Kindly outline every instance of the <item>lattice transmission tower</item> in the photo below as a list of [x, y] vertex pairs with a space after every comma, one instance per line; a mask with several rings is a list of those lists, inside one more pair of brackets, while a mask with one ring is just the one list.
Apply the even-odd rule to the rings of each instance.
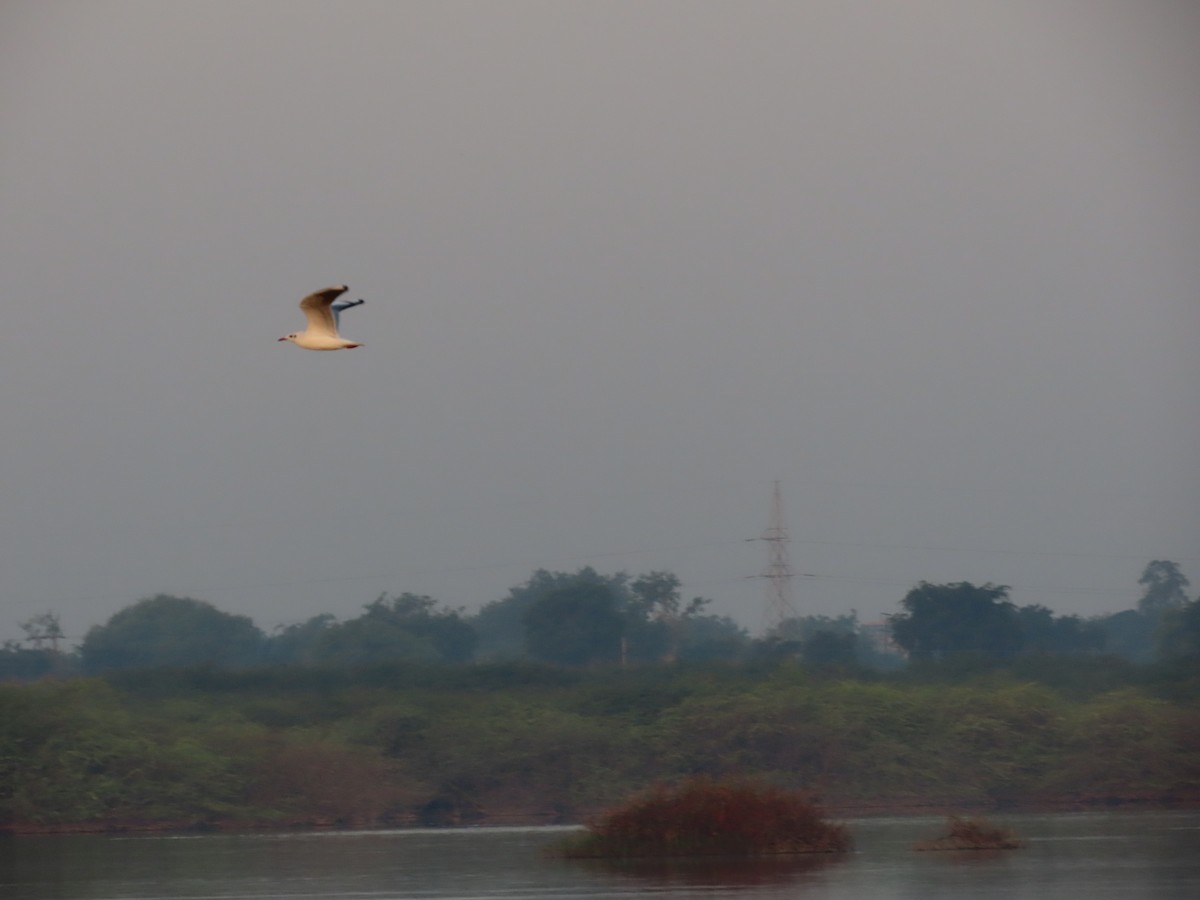
[[790, 564], [789, 553], [790, 538], [784, 513], [780, 483], [777, 478], [773, 483], [771, 510], [769, 524], [760, 539], [768, 543], [768, 565], [762, 576], [767, 582], [767, 599], [764, 619], [767, 631], [777, 628], [784, 620], [797, 616], [792, 599], [792, 579], [796, 576]]

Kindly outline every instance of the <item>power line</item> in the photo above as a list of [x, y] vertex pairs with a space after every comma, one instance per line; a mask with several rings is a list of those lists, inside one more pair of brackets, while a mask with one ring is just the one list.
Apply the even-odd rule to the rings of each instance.
[[[793, 539], [794, 543], [815, 545], [842, 546], [866, 548], [945, 552], [977, 553], [1026, 556], [1059, 557], [1083, 557], [1140, 560], [1150, 560], [1163, 556], [1150, 554], [1114, 553], [1090, 551], [1051, 551], [1000, 549], [980, 547], [966, 547], [935, 545], [918, 545], [882, 543], [821, 539]], [[1175, 561], [1200, 561], [1200, 557], [1167, 554]]]

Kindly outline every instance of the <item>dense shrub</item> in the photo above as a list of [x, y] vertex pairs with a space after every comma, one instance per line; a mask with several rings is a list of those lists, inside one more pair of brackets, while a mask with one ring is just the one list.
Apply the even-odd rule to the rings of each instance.
[[817, 679], [799, 667], [677, 667], [591, 673], [525, 666], [427, 667], [405, 664], [357, 670], [309, 669], [126, 671], [105, 678], [0, 685], [0, 829], [30, 824], [101, 827], [133, 821], [161, 826], [341, 822], [365, 825], [462, 818], [469, 813], [489, 822], [578, 822], [652, 784], [704, 775], [716, 780], [748, 776], [820, 796], [828, 809], [1005, 809], [1060, 803], [1194, 803], [1200, 796], [1200, 709], [1193, 670], [1162, 670], [1153, 693], [1146, 686], [1082, 695], [993, 673], [950, 682]]
[[1022, 846], [1022, 842], [1011, 830], [995, 825], [981, 817], [963, 817], [951, 815], [948, 820], [946, 832], [937, 838], [920, 842], [913, 849], [921, 851], [948, 850], [985, 850], [1016, 849]]
[[674, 787], [659, 785], [591, 823], [586, 834], [562, 847], [563, 855], [583, 857], [644, 857], [778, 854], [847, 851], [852, 844], [846, 827], [825, 821], [820, 808], [803, 796], [771, 786], [747, 782], [694, 779]]

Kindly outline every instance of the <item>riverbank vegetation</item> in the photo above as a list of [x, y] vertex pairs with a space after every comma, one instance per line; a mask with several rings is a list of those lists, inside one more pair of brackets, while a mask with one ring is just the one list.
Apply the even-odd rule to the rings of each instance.
[[0, 647], [0, 828], [459, 824], [477, 822], [577, 822], [651, 784], [697, 777], [746, 777], [817, 796], [832, 810], [963, 810], [1121, 803], [1196, 803], [1200, 796], [1200, 601], [1186, 600], [1187, 580], [1172, 562], [1156, 561], [1145, 568], [1138, 607], [1097, 622], [1010, 603], [1004, 586], [921, 583], [907, 593], [881, 633], [849, 615], [797, 617], [754, 640], [731, 621], [707, 614], [701, 597], [685, 602], [675, 576], [540, 572], [472, 617], [412, 594], [378, 598], [346, 622], [322, 615], [266, 636], [248, 619], [190, 598], [153, 597], [123, 609], [68, 651], [58, 619], [46, 613], [25, 622], [29, 645]]
[[982, 810], [1125, 803], [1196, 803], [1200, 797], [1200, 717], [1195, 669], [1119, 670], [1100, 679], [1061, 662], [1043, 672], [928, 665], [919, 672], [850, 676], [795, 664], [661, 667], [587, 672], [524, 664], [463, 666], [399, 665], [355, 669], [281, 668], [235, 672], [207, 669], [121, 671], [107, 677], [0, 684], [0, 827], [216, 827], [577, 822], [656, 782], [693, 777], [754, 777], [814, 795], [835, 812], [883, 810]]

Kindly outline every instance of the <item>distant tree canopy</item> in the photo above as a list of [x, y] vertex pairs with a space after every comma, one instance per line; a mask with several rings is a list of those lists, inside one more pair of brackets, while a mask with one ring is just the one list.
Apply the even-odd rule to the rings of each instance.
[[825, 615], [803, 615], [786, 618], [768, 633], [768, 637], [780, 641], [791, 641], [799, 644], [822, 632], [837, 634], [856, 634], [859, 629], [857, 614], [853, 613], [833, 617]]
[[1137, 663], [1147, 663], [1161, 656], [1177, 656], [1179, 647], [1187, 638], [1174, 638], [1171, 633], [1177, 628], [1185, 628], [1189, 617], [1180, 614], [1189, 604], [1184, 590], [1190, 583], [1177, 564], [1168, 560], [1154, 560], [1146, 565], [1137, 583], [1144, 587], [1135, 609], [1127, 609], [1098, 619], [1095, 624], [1104, 634], [1106, 652]]
[[691, 662], [705, 662], [732, 661], [744, 657], [751, 642], [746, 630], [730, 617], [708, 614], [689, 616], [679, 641], [677, 660]]
[[510, 589], [507, 597], [484, 605], [473, 621], [480, 638], [479, 655], [486, 659], [518, 659], [526, 656], [526, 615], [529, 609], [549, 594], [562, 589], [573, 590], [593, 586], [606, 588], [614, 593], [625, 593], [628, 577], [624, 573], [608, 576], [601, 575], [589, 566], [574, 573], [554, 572], [543, 569], [536, 570], [526, 582]]
[[1176, 563], [1166, 560], [1154, 560], [1147, 565], [1138, 581], [1145, 588], [1143, 596], [1138, 600], [1138, 611], [1146, 615], [1157, 616], [1168, 610], [1182, 608], [1188, 601], [1185, 591], [1190, 582], [1183, 574]]
[[1182, 659], [1200, 661], [1200, 597], [1179, 607], [1167, 610], [1163, 615], [1158, 635], [1159, 654], [1167, 659]]
[[1009, 660], [1018, 655], [1071, 655], [1100, 653], [1110, 648], [1110, 634], [1104, 620], [1087, 620], [1075, 615], [1056, 616], [1047, 607], [1037, 604], [1017, 607], [1008, 600], [1008, 587], [988, 584], [978, 587], [967, 582], [937, 586], [922, 582], [901, 601], [906, 613], [888, 617], [893, 639], [916, 661], [936, 661], [958, 656], [970, 656], [997, 661]]
[[821, 667], [853, 665], [859, 661], [859, 624], [856, 613], [833, 617], [821, 615], [794, 616], [784, 620], [767, 633], [765, 650], [768, 657], [798, 657], [807, 664]]
[[480, 636], [480, 656], [485, 659], [531, 659], [565, 665], [595, 665], [605, 660], [646, 663], [683, 659], [730, 659], [742, 654], [748, 641], [744, 631], [728, 618], [707, 615], [702, 612], [710, 601], [697, 597], [684, 603], [678, 578], [670, 572], [653, 571], [633, 578], [623, 572], [604, 576], [588, 566], [571, 573], [537, 570], [525, 584], [510, 589], [509, 596], [484, 606], [472, 622]]
[[80, 648], [84, 670], [90, 672], [112, 669], [194, 666], [234, 667], [257, 663], [265, 637], [249, 617], [225, 613], [205, 601], [166, 595], [159, 595], [138, 602], [114, 614], [106, 624], [88, 630]]
[[59, 651], [59, 642], [64, 639], [64, 634], [59, 616], [51, 611], [32, 616], [30, 619], [20, 624], [21, 629], [26, 633], [25, 641], [38, 650], [48, 649], [55, 653]]
[[1106, 636], [1101, 625], [1074, 615], [1056, 616], [1045, 606], [1035, 604], [1019, 607], [1016, 611], [1021, 630], [1023, 653], [1043, 655], [1064, 655], [1099, 652], [1105, 648]]
[[582, 583], [574, 586], [560, 587], [548, 592], [533, 603], [524, 613], [527, 652], [535, 660], [566, 665], [591, 665], [619, 661], [626, 622], [621, 614], [617, 592], [611, 585]]
[[312, 617], [300, 623], [278, 626], [268, 640], [265, 650], [265, 661], [272, 664], [304, 664], [316, 662], [320, 655], [320, 644], [338, 620], [332, 614], [324, 613]]
[[60, 644], [65, 638], [59, 616], [51, 611], [34, 615], [19, 626], [26, 635], [23, 642], [7, 641], [0, 647], [0, 680], [33, 680], [55, 674], [62, 675], [73, 674], [75, 659], [61, 652]]
[[311, 665], [344, 668], [402, 662], [457, 664], [523, 660], [567, 666], [654, 665], [676, 661], [797, 660], [814, 667], [861, 666], [885, 671], [904, 665], [896, 647], [918, 664], [971, 657], [994, 665], [1025, 657], [1103, 654], [1136, 663], [1200, 658], [1200, 600], [1188, 602], [1185, 592], [1189, 582], [1175, 562], [1154, 559], [1137, 579], [1144, 592], [1133, 608], [1087, 619], [1074, 615], [1057, 616], [1043, 605], [1014, 606], [1004, 585], [920, 582], [900, 602], [901, 612], [887, 618], [893, 645], [879, 639], [873, 627], [860, 625], [856, 614], [798, 616], [787, 620], [760, 639], [753, 639], [731, 618], [704, 613], [709, 601], [697, 596], [685, 602], [678, 577], [669, 572], [600, 574], [589, 566], [573, 572], [535, 571], [529, 579], [474, 615], [440, 607], [432, 597], [414, 594], [380, 595], [356, 617], [342, 621], [326, 613], [264, 635], [248, 617], [223, 612], [203, 600], [162, 595], [138, 601], [89, 631], [77, 649], [59, 647], [66, 640], [58, 615], [43, 612], [20, 625], [27, 637], [0, 645], [0, 678], [25, 680], [120, 669], [167, 667], [242, 667], [258, 665]]
[[337, 624], [329, 624], [312, 649], [312, 661], [342, 665], [359, 665], [406, 660], [460, 663], [470, 661], [478, 641], [474, 629], [464, 621], [458, 611], [437, 611], [435, 600], [427, 596], [405, 593], [392, 598], [382, 595], [366, 607], [359, 617]]
[[801, 659], [807, 664], [820, 667], [837, 666], [853, 666], [857, 661], [857, 653], [858, 635], [854, 632], [826, 631], [816, 631], [802, 642], [800, 648]]
[[473, 658], [477, 642], [476, 632], [459, 610], [438, 610], [436, 601], [428, 596], [405, 593], [392, 597], [382, 595], [364, 607], [364, 612], [355, 618], [340, 622], [328, 614], [312, 617], [304, 622], [278, 629], [268, 642], [267, 655], [271, 662], [339, 666], [357, 666], [406, 661], [465, 663]]
[[9, 640], [0, 645], [0, 681], [30, 681], [42, 678], [54, 673], [56, 659], [52, 652], [41, 649], [31, 649], [23, 647], [17, 642]]
[[1156, 617], [1149, 616], [1140, 612], [1136, 609], [1128, 609], [1100, 618], [1098, 624], [1104, 635], [1104, 648], [1106, 653], [1137, 663], [1146, 663], [1153, 659], [1155, 648], [1154, 644], [1157, 627]]
[[978, 586], [965, 582], [939, 585], [922, 582], [906, 595], [900, 604], [906, 612], [889, 617], [893, 639], [916, 661], [935, 661], [957, 656], [974, 656], [987, 659], [1006, 660], [1013, 658], [1022, 647], [1022, 632], [1015, 606], [1008, 599], [1008, 587], [989, 584]]
[[[202, 600], [164, 596], [139, 601], [88, 633], [79, 651], [85, 671], [171, 666], [311, 665], [351, 667], [400, 662], [470, 663], [480, 654], [486, 659], [524, 659], [561, 665], [586, 666], [619, 662], [649, 663], [675, 659], [719, 659], [737, 656], [749, 641], [744, 631], [728, 618], [702, 615], [707, 599], [682, 600], [678, 578], [669, 572], [649, 572], [632, 579], [626, 574], [602, 575], [588, 566], [573, 573], [537, 570], [526, 584], [510, 589], [509, 598], [487, 605], [474, 617], [440, 607], [434, 598], [410, 593], [377, 597], [359, 616], [343, 621], [325, 613], [263, 635], [249, 618], [224, 613]], [[53, 661], [40, 650], [36, 658], [18, 654], [15, 644], [0, 660], [0, 672], [24, 673], [45, 671]], [[42, 629], [36, 635], [43, 644], [54, 636]]]

